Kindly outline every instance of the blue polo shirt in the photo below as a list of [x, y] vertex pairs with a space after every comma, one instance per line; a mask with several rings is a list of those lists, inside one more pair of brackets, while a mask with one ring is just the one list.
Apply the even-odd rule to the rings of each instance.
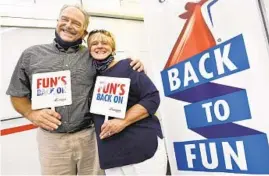
[[[139, 104], [146, 108], [149, 114], [149, 116], [143, 119], [132, 124], [119, 133], [112, 136], [108, 138], [101, 140], [99, 136], [101, 131], [101, 127], [104, 121], [104, 116], [100, 115], [93, 114], [95, 127], [97, 138], [100, 166], [102, 169], [106, 169], [132, 164], [139, 163], [144, 161], [152, 157], [155, 153], [158, 146], [157, 137], [163, 138], [160, 124], [158, 118], [154, 115], [160, 103], [159, 93], [155, 86], [152, 82], [147, 76], [144, 72], [138, 72], [133, 70], [130, 66], [130, 59], [126, 59], [118, 62], [118, 63], [101, 74], [101, 76], [105, 76], [126, 78], [130, 78], [131, 80], [129, 95], [127, 106], [127, 110], [136, 104]], [[112, 116], [108, 118], [113, 119]]]

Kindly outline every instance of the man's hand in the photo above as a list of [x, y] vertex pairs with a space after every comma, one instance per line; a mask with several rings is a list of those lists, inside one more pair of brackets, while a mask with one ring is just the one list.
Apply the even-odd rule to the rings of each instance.
[[104, 139], [109, 137], [113, 135], [122, 131], [127, 125], [123, 119], [111, 119], [113, 120], [109, 120], [104, 123], [101, 127], [100, 139]]
[[59, 124], [60, 126], [61, 124], [60, 118], [61, 120], [60, 114], [52, 110], [48, 109], [44, 109], [40, 110], [32, 110], [26, 114], [25, 115], [26, 118], [28, 119], [35, 125], [50, 131], [52, 131], [58, 128]]
[[60, 114], [50, 109], [34, 110], [31, 109], [31, 102], [29, 98], [27, 97], [20, 97], [10, 96], [12, 104], [16, 111], [20, 113], [21, 114], [29, 120], [35, 125], [40, 127], [51, 131], [57, 129], [60, 124], [61, 126], [60, 118], [61, 120]]
[[132, 63], [131, 61], [130, 65], [133, 69], [134, 70], [138, 71], [139, 72], [144, 71], [144, 66], [142, 62], [140, 60], [136, 59], [137, 60], [132, 60]]

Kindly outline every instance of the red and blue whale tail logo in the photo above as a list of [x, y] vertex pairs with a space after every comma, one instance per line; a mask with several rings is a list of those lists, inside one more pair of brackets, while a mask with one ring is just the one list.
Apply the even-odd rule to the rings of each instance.
[[216, 42], [209, 28], [206, 23], [204, 18], [202, 14], [202, 5], [208, 1], [209, 0], [202, 0], [198, 3], [188, 2], [185, 7], [187, 11], [179, 16], [180, 18], [185, 19], [187, 20], [174, 46], [166, 64], [165, 67], [166, 68], [176, 64], [204, 51], [216, 45]]

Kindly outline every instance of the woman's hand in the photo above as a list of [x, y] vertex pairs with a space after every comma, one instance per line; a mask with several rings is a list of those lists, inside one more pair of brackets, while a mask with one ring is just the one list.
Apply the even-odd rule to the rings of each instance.
[[115, 134], [120, 132], [125, 128], [126, 128], [127, 125], [125, 121], [123, 120], [125, 119], [111, 119], [113, 120], [109, 120], [105, 122], [104, 123], [101, 127], [100, 139], [104, 139], [109, 137]]

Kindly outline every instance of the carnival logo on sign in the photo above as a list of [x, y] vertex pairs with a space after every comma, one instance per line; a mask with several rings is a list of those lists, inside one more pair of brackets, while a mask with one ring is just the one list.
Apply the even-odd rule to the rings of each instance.
[[239, 121], [252, 119], [249, 105], [247, 91], [243, 88], [209, 82], [215, 80], [232, 75], [250, 69], [248, 56], [246, 50], [243, 35], [232, 36], [229, 40], [217, 44], [218, 40], [212, 35], [213, 17], [211, 13], [211, 9], [219, 0], [202, 0], [197, 3], [187, 3], [186, 6], [187, 11], [179, 16], [187, 21], [186, 22], [172, 50], [164, 69], [161, 73], [165, 96], [181, 101], [190, 102], [184, 108], [188, 128], [207, 139], [203, 140], [180, 142], [174, 142], [174, 147], [178, 170], [217, 172], [243, 173], [254, 174], [269, 174], [269, 150], [267, 137], [265, 133], [233, 123]]

